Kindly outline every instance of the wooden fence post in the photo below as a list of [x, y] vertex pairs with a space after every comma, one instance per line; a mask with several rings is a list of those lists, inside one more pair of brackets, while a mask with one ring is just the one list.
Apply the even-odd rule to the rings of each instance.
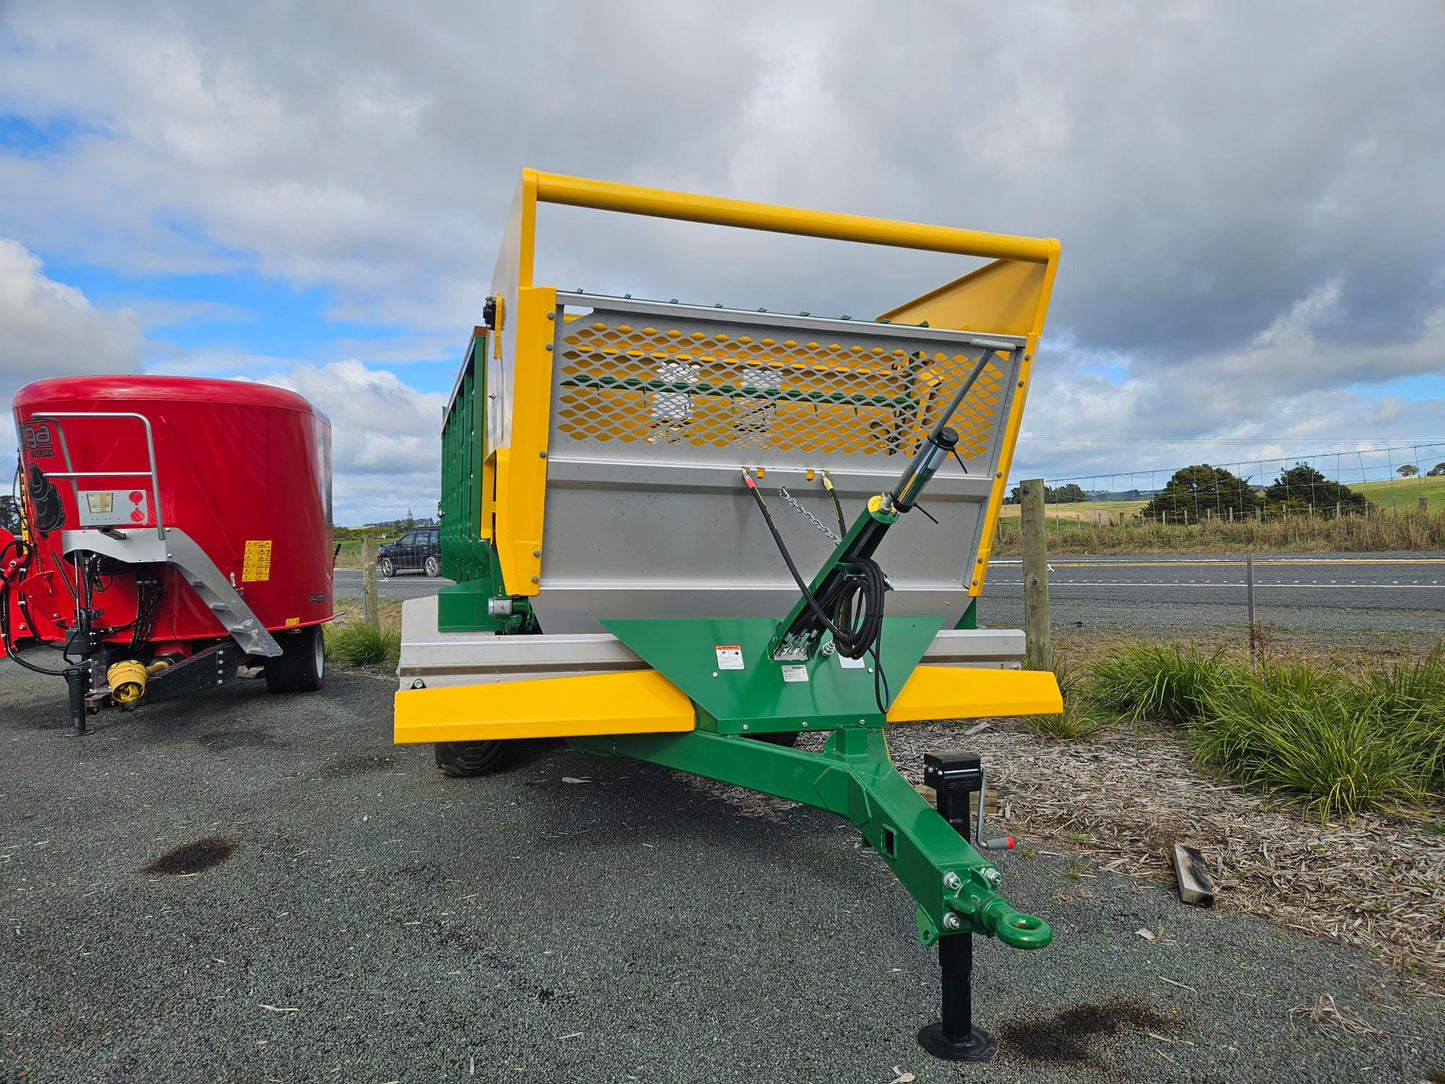
[[379, 617], [376, 580], [377, 548], [376, 536], [365, 535], [362, 542], [361, 555], [361, 562], [363, 585], [363, 621], [372, 628], [379, 627]]
[[1246, 559], [1247, 611], [1248, 615], [1250, 668], [1252, 673], [1255, 672], [1257, 648], [1260, 636], [1260, 631], [1255, 619], [1255, 600], [1253, 566], [1253, 557], [1251, 552]]
[[1021, 544], [1024, 578], [1025, 610], [1026, 665], [1035, 670], [1053, 670], [1053, 660], [1049, 614], [1047, 570], [1046, 523], [1044, 511], [1044, 479], [1024, 480], [1021, 485], [1020, 516], [1022, 539]]

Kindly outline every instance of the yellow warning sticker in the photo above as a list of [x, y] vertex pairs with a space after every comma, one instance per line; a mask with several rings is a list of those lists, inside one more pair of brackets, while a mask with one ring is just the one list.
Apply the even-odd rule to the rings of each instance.
[[295, 617], [289, 617], [285, 619], [285, 626], [292, 626], [299, 625], [300, 621], [300, 616]]
[[272, 540], [247, 540], [245, 543], [242, 576], [243, 582], [251, 582], [268, 581], [270, 576], [272, 545]]

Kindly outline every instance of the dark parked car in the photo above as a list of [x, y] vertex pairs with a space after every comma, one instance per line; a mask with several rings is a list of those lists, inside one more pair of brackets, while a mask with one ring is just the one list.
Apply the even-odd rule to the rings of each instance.
[[423, 527], [410, 530], [395, 541], [381, 546], [378, 551], [378, 563], [382, 575], [389, 578], [399, 572], [413, 570], [423, 571], [429, 578], [440, 575], [440, 544], [438, 527]]

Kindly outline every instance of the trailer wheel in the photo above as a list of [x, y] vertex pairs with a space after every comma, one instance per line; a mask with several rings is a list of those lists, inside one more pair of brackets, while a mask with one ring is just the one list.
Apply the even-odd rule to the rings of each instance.
[[439, 559], [434, 556], [428, 556], [425, 561], [424, 567], [425, 575], [431, 578], [437, 578], [440, 574], [440, 568]]
[[380, 561], [380, 567], [381, 575], [385, 578], [393, 578], [395, 571], [395, 567], [391, 558], [387, 557], [383, 557]]
[[273, 693], [312, 692], [320, 689], [324, 678], [325, 662], [324, 640], [321, 625], [312, 625], [295, 633], [283, 634], [280, 638], [283, 655], [266, 660], [265, 677], [268, 690]]
[[503, 740], [482, 740], [435, 743], [435, 764], [447, 776], [460, 778], [480, 775], [495, 770], [499, 765], [506, 749]]

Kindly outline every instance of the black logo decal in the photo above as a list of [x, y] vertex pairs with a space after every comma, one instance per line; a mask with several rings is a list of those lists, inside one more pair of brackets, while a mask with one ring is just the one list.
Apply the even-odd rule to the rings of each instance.
[[37, 465], [32, 463], [29, 467], [29, 482], [28, 487], [35, 528], [43, 539], [52, 531], [62, 526], [65, 515], [59, 492]]
[[25, 423], [21, 430], [21, 441], [26, 455], [32, 459], [53, 457], [55, 453], [52, 444], [52, 426], [42, 423]]

